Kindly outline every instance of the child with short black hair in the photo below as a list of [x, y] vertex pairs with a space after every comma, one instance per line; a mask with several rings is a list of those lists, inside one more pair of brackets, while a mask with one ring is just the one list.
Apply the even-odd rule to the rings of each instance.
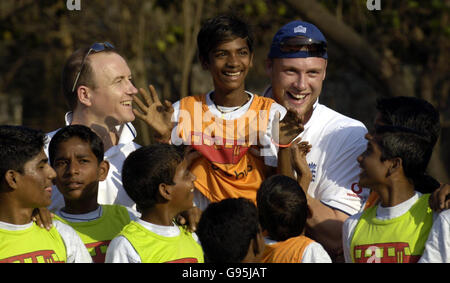
[[60, 221], [69, 225], [76, 230], [91, 254], [94, 262], [99, 263], [104, 263], [107, 248], [110, 242], [122, 229], [129, 222], [138, 218], [137, 213], [133, 210], [120, 205], [99, 205], [97, 199], [99, 182], [105, 180], [108, 174], [109, 164], [104, 158], [104, 148], [102, 140], [88, 127], [81, 125], [70, 125], [59, 130], [53, 137], [49, 146], [49, 154], [50, 162], [57, 174], [54, 182], [64, 198], [65, 206], [54, 212]]
[[304, 235], [306, 220], [310, 213], [307, 203], [307, 199], [305, 193], [295, 179], [281, 175], [273, 175], [263, 182], [257, 194], [257, 201], [260, 223], [263, 231], [267, 233], [267, 237], [265, 238], [266, 246], [262, 262], [273, 263], [331, 263], [330, 257], [321, 245]]
[[174, 219], [176, 215], [193, 207], [194, 176], [189, 170], [190, 165], [197, 155], [197, 152], [187, 152], [185, 147], [181, 147], [165, 144], [157, 144], [143, 147], [130, 154], [125, 161], [122, 171], [122, 178], [124, 187], [131, 199], [135, 201], [142, 214], [141, 218], [128, 224], [111, 243], [107, 251], [106, 262], [154, 263], [171, 262], [203, 262], [203, 251], [197, 240], [195, 233], [191, 233], [184, 227], [175, 225]]
[[42, 262], [92, 262], [92, 259], [78, 235], [70, 226], [64, 224], [57, 220], [53, 220], [53, 227], [49, 230], [40, 228], [31, 220], [33, 209], [45, 207], [51, 204], [52, 181], [57, 175], [48, 163], [48, 159], [43, 150], [44, 146], [45, 136], [43, 132], [20, 126], [0, 126], [0, 174], [1, 178], [0, 185], [0, 262], [10, 263], [15, 262], [31, 262], [35, 263]]
[[377, 262], [386, 263], [417, 262], [423, 253], [427, 239], [435, 217], [429, 205], [429, 194], [422, 194], [415, 189], [415, 179], [424, 174], [431, 156], [433, 146], [424, 133], [420, 133], [415, 129], [404, 126], [378, 125], [374, 133], [365, 135], [368, 141], [367, 150], [357, 158], [361, 168], [359, 185], [368, 187], [379, 195], [380, 203], [348, 218], [345, 222], [343, 228], [343, 242], [345, 262]]
[[[408, 129], [413, 132], [424, 133], [423, 137], [427, 139], [428, 145], [432, 151], [438, 139], [441, 130], [439, 113], [435, 107], [424, 99], [408, 96], [401, 96], [397, 97], [377, 98], [376, 105], [377, 112], [374, 121], [374, 126], [372, 130], [374, 132], [377, 126], [394, 126], [400, 128]], [[431, 193], [441, 186], [438, 181], [424, 172], [420, 175], [414, 176], [415, 189], [422, 193]], [[372, 190], [363, 208], [366, 209], [376, 204], [379, 200], [379, 196]]]
[[264, 250], [264, 242], [260, 226], [258, 222], [258, 213], [255, 204], [246, 198], [230, 198], [215, 203], [211, 203], [202, 214], [198, 227], [197, 232], [205, 254], [205, 262], [210, 263], [241, 263], [260, 262], [261, 257]]

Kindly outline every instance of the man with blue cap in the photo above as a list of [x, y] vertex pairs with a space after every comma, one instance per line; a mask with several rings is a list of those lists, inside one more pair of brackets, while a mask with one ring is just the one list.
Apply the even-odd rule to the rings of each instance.
[[342, 225], [347, 218], [360, 210], [369, 193], [368, 189], [358, 187], [357, 183], [359, 178], [360, 169], [356, 160], [359, 155], [365, 150], [367, 144], [364, 138], [367, 131], [363, 123], [345, 116], [321, 104], [318, 100], [326, 74], [328, 56], [327, 49], [327, 42], [321, 31], [311, 23], [300, 21], [293, 21], [282, 27], [274, 36], [266, 64], [266, 69], [272, 84], [264, 91], [264, 96], [271, 97], [287, 108], [295, 109], [303, 118], [304, 130], [299, 136], [302, 140], [307, 141], [312, 145], [311, 151], [307, 154], [306, 159], [312, 174], [312, 178], [309, 187], [303, 188], [308, 197], [308, 203], [312, 212], [312, 217], [307, 220], [307, 232], [309, 236], [323, 245], [334, 261], [340, 261], [342, 254]]

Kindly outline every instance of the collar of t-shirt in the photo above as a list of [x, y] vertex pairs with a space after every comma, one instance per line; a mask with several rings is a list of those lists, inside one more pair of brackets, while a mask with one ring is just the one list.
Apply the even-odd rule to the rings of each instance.
[[148, 222], [138, 218], [137, 223], [138, 223], [148, 230], [161, 236], [168, 237], [175, 237], [179, 235], [180, 235], [180, 231], [179, 227], [174, 224], [170, 226], [159, 225]]
[[210, 91], [206, 96], [206, 103], [208, 107], [212, 114], [225, 120], [232, 120], [237, 118], [241, 116], [247, 112], [253, 100], [254, 96], [251, 92], [247, 91], [245, 91], [249, 96], [250, 94], [250, 98], [244, 105], [236, 107], [231, 107], [217, 106], [213, 101], [211, 98], [211, 93], [212, 95], [213, 91]]
[[[115, 152], [117, 147], [118, 148], [122, 147], [122, 146], [131, 142], [136, 138], [137, 134], [136, 130], [131, 122], [119, 125], [116, 126], [116, 129], [119, 134], [119, 141], [117, 145], [110, 148], [109, 148], [107, 152], [105, 152], [105, 156], [109, 156], [109, 152]], [[73, 112], [70, 111], [65, 114], [65, 120], [66, 126], [71, 124], [73, 120]]]
[[92, 221], [98, 219], [102, 216], [103, 210], [102, 212], [102, 207], [100, 204], [97, 209], [93, 211], [83, 214], [73, 214], [67, 213], [61, 210], [56, 211], [56, 214], [66, 220], [70, 222], [85, 222]]
[[422, 194], [418, 192], [416, 192], [411, 198], [395, 206], [391, 207], [382, 207], [381, 204], [377, 206], [376, 218], [382, 220], [386, 220], [395, 218], [400, 216], [406, 213], [417, 201], [421, 196]]
[[13, 223], [1, 222], [0, 220], [0, 229], [11, 231], [17, 231], [24, 230], [30, 228], [33, 224], [33, 222], [32, 221], [26, 224], [21, 225], [11, 224]]

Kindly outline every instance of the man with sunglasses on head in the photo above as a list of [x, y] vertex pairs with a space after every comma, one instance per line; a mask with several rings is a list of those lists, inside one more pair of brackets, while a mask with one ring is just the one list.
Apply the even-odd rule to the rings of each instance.
[[[307, 234], [312, 238], [323, 245], [334, 261], [342, 261], [342, 224], [349, 216], [358, 212], [369, 193], [368, 189], [358, 188], [357, 183], [360, 170], [356, 161], [358, 155], [364, 151], [367, 143], [364, 139], [367, 130], [361, 122], [345, 116], [319, 103], [319, 98], [325, 77], [328, 57], [326, 39], [319, 29], [311, 23], [300, 21], [293, 21], [282, 27], [274, 36], [266, 64], [266, 69], [272, 84], [264, 91], [264, 96], [271, 97], [287, 108], [295, 109], [303, 118], [304, 130], [300, 135], [301, 139], [310, 143], [312, 147], [306, 158], [313, 176], [307, 192], [308, 203], [312, 212], [312, 217], [307, 220]], [[278, 153], [285, 154], [286, 150]]]
[[[122, 184], [121, 172], [123, 163], [127, 156], [140, 146], [133, 142], [137, 132], [131, 123], [135, 118], [132, 108], [132, 97], [139, 92], [133, 84], [131, 72], [126, 61], [116, 50], [112, 44], [106, 42], [102, 43], [95, 43], [89, 47], [81, 48], [75, 51], [66, 62], [62, 74], [62, 90], [71, 111], [65, 114], [66, 125], [82, 124], [89, 127], [102, 139], [105, 149], [105, 160], [111, 164], [106, 180], [99, 183], [98, 192], [98, 204], [119, 204], [136, 209], [135, 204], [124, 191]], [[57, 189], [53, 190], [51, 210], [58, 209], [64, 207], [64, 199]], [[48, 133], [48, 143], [58, 130]], [[74, 177], [74, 189], [76, 189], [76, 177]], [[75, 176], [80, 172], [71, 172]], [[75, 167], [70, 170], [80, 170]]]

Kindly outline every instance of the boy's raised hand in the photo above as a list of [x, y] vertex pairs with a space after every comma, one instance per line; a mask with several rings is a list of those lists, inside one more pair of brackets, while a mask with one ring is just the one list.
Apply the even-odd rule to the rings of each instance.
[[155, 137], [158, 141], [162, 142], [166, 142], [170, 141], [171, 133], [173, 126], [171, 119], [174, 110], [170, 101], [165, 100], [163, 105], [160, 100], [156, 91], [153, 85], [149, 85], [150, 95], [145, 89], [141, 88], [139, 90], [145, 101], [145, 103], [139, 98], [136, 95], [132, 97], [139, 109], [134, 108], [133, 113], [139, 118], [145, 122], [155, 133]]
[[294, 144], [290, 147], [292, 159], [293, 167], [297, 174], [297, 180], [300, 185], [306, 194], [310, 183], [312, 179], [312, 174], [310, 170], [309, 166], [306, 160], [306, 156], [309, 152], [312, 146], [306, 141], [302, 141], [302, 142]]
[[280, 122], [280, 114], [278, 111], [275, 115], [272, 125], [272, 140], [281, 145], [285, 145], [289, 144], [304, 130], [302, 117], [294, 110], [287, 107], [287, 112], [284, 118]]

